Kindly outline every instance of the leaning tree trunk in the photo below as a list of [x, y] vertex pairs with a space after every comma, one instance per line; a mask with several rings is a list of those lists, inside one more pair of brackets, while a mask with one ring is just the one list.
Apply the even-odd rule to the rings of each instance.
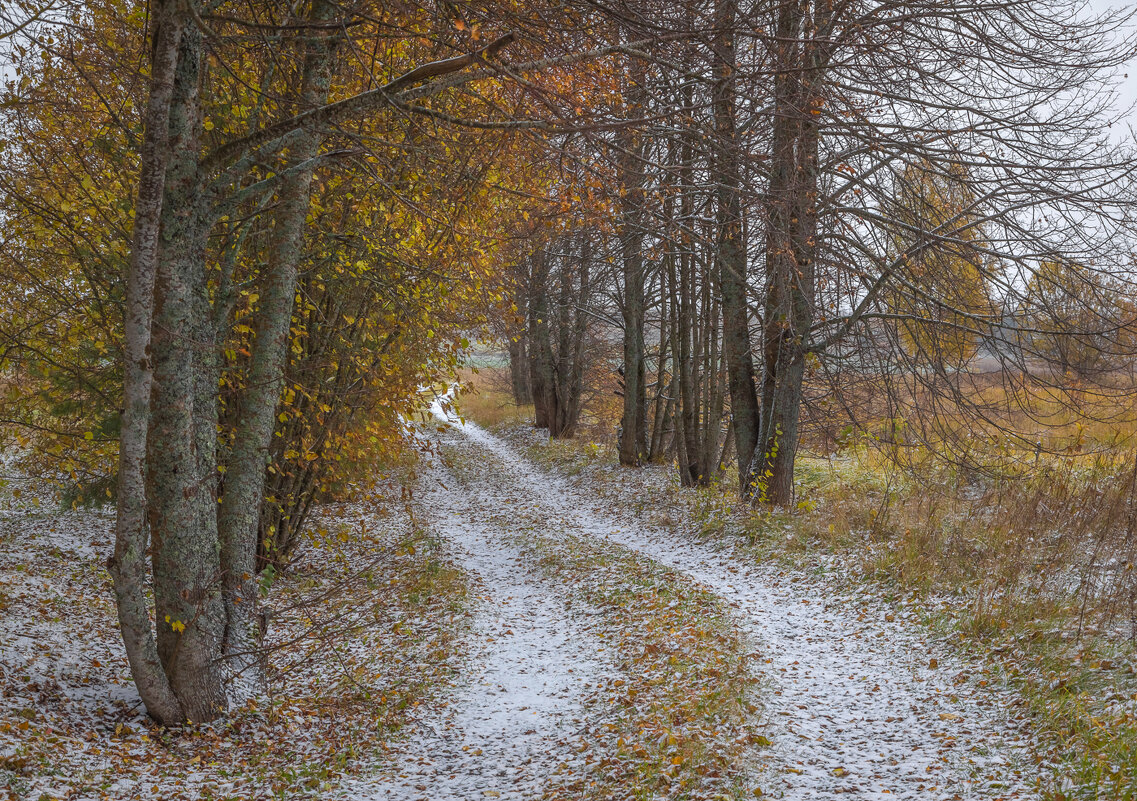
[[[304, 242], [305, 224], [309, 209], [313, 164], [320, 151], [324, 136], [316, 129], [301, 130], [290, 151], [291, 172], [282, 178], [278, 189], [267, 263], [260, 288], [260, 299], [248, 373], [227, 468], [219, 518], [226, 624], [223, 649], [232, 675], [231, 696], [240, 704], [260, 691], [263, 685], [262, 671], [257, 660], [261, 630], [258, 622], [256, 564], [259, 517], [264, 491], [267, 461], [275, 425], [291, 330], [292, 312]], [[326, 104], [329, 93], [333, 41], [328, 35], [311, 37], [301, 79], [300, 112]], [[326, 22], [334, 17], [334, 5], [316, 0], [311, 13], [313, 23]]]
[[153, 365], [149, 356], [166, 166], [169, 160], [169, 131], [170, 113], [184, 21], [173, 0], [151, 3], [151, 22], [156, 35], [151, 50], [150, 94], [143, 120], [144, 127], [131, 253], [125, 278], [124, 335], [124, 397], [120, 436], [115, 551], [107, 566], [113, 579], [119, 624], [135, 685], [149, 714], [162, 724], [177, 724], [185, 718], [159, 657], [145, 592], [147, 540], [145, 468]]
[[[200, 93], [210, 87], [203, 73], [202, 29], [189, 20], [197, 2], [152, 1], [155, 36], [132, 252], [126, 278], [124, 403], [120, 491], [115, 554], [110, 563], [128, 659], [149, 713], [165, 723], [208, 721], [223, 713], [227, 703], [220, 666], [227, 614], [221, 591], [227, 563], [249, 564], [246, 554], [222, 556], [218, 503], [219, 314], [228, 315], [224, 297], [215, 309], [206, 245], [217, 214], [215, 190], [224, 192], [225, 180], [206, 190], [207, 180], [228, 167], [235, 182], [244, 181], [249, 164], [232, 160], [251, 147], [267, 146], [259, 155], [268, 163], [286, 145], [294, 162], [303, 163], [305, 124], [326, 126], [390, 103], [387, 92], [359, 94], [363, 106], [324, 106], [325, 116], [296, 115], [226, 143], [203, 160], [199, 132], [204, 126]], [[258, 347], [264, 345], [259, 373], [250, 379], [271, 409], [280, 390], [279, 370], [273, 369], [282, 317], [287, 337], [289, 313], [278, 314], [280, 302], [291, 303], [289, 268], [277, 265], [262, 308], [272, 308], [258, 331]], [[273, 256], [288, 262], [290, 246], [283, 235], [290, 226], [299, 237], [306, 215], [293, 213], [306, 202], [307, 182], [304, 166], [277, 176], [283, 226]], [[465, 57], [445, 59], [408, 75], [431, 79], [463, 69], [513, 41], [512, 33]], [[156, 634], [152, 631], [145, 593], [145, 554], [151, 557]], [[256, 446], [260, 422], [244, 420], [245, 452], [265, 452]], [[256, 600], [244, 570], [228, 572], [239, 577], [241, 603]], [[328, 0], [314, 0], [315, 10], [332, 8]], [[237, 475], [232, 483], [239, 495], [245, 479]], [[253, 497], [247, 508], [260, 509], [262, 498]]]

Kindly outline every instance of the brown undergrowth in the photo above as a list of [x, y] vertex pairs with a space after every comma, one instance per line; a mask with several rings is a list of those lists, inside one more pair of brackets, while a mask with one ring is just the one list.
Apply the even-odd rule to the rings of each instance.
[[1133, 456], [1120, 451], [1079, 461], [1043, 456], [1029, 474], [996, 480], [950, 470], [910, 473], [893, 470], [867, 449], [836, 459], [803, 458], [798, 474], [802, 510], [780, 517], [791, 522], [792, 537], [782, 537], [774, 515], [754, 517], [740, 529], [758, 551], [799, 559], [821, 553], [850, 578], [875, 584], [886, 598], [916, 600], [925, 621], [960, 648], [985, 657], [1020, 694], [1038, 735], [1038, 757], [1053, 777], [1045, 788], [1050, 798], [1137, 798], [1137, 637]]

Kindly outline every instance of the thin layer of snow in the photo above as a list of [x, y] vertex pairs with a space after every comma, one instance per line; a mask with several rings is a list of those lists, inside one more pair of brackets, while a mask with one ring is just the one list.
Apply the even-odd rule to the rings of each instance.
[[[343, 544], [312, 544], [271, 587], [266, 602], [276, 607], [268, 642], [273, 668], [273, 713], [241, 709], [213, 733], [171, 730], [156, 738], [131, 679], [120, 635], [105, 561], [112, 548], [113, 516], [108, 509], [59, 512], [55, 503], [9, 510], [0, 486], [0, 798], [147, 799], [255, 799], [308, 797], [314, 792], [304, 767], [321, 767], [336, 744], [364, 741], [358, 732], [343, 732], [332, 717], [359, 708], [358, 702], [334, 703], [337, 686], [355, 693], [364, 682], [374, 693], [425, 698], [433, 681], [421, 682], [421, 672], [443, 675], [448, 631], [463, 628], [464, 612], [430, 598], [412, 601], [402, 592], [402, 581], [419, 576], [427, 560], [395, 552], [412, 534], [404, 517], [384, 514], [381, 503], [371, 501], [322, 507], [313, 516], [321, 528], [360, 535]], [[393, 723], [406, 715], [392, 710], [383, 717]], [[280, 775], [285, 768], [298, 769], [294, 778]], [[368, 580], [352, 577], [365, 565]], [[388, 577], [395, 591], [384, 591]], [[347, 729], [360, 722], [344, 720]]]
[[583, 692], [607, 670], [599, 640], [588, 633], [566, 609], [562, 599], [543, 582], [501, 532], [475, 522], [469, 513], [472, 501], [440, 464], [432, 461], [421, 481], [417, 500], [432, 532], [446, 542], [449, 557], [475, 578], [480, 599], [469, 637], [471, 645], [463, 684], [443, 707], [423, 714], [407, 739], [391, 747], [390, 770], [352, 788], [355, 798], [452, 800], [497, 797], [513, 799], [539, 798], [548, 784], [568, 781], [586, 771], [572, 753], [570, 738], [583, 717]]
[[961, 667], [940, 656], [933, 663], [926, 645], [903, 624], [886, 620], [879, 610], [859, 610], [815, 581], [785, 573], [672, 532], [647, 529], [597, 509], [558, 479], [532, 466], [503, 441], [472, 423], [449, 420], [455, 429], [502, 462], [506, 476], [528, 496], [528, 503], [542, 506], [551, 523], [640, 552], [699, 581], [735, 607], [765, 656], [766, 716], [774, 746], [761, 755], [763, 788], [770, 796], [800, 799], [825, 798], [848, 793], [860, 799], [991, 797], [1032, 797], [1033, 777], [1022, 774], [1024, 736], [1011, 725], [1000, 694], [977, 689], [958, 677]]
[[[72, 511], [52, 514], [42, 511], [0, 515], [0, 595], [7, 598], [12, 608], [0, 617], [0, 676], [21, 676], [23, 683], [43, 687], [70, 700], [73, 714], [81, 717], [98, 716], [108, 707], [134, 711], [131, 722], [137, 723], [142, 716], [140, 700], [127, 671], [101, 672], [96, 679], [86, 674], [91, 662], [112, 664], [119, 661], [117, 640], [105, 641], [87, 631], [76, 632], [65, 625], [73, 618], [73, 606], [88, 600], [81, 594], [93, 577], [97, 581], [102, 563], [111, 552], [110, 515], [96, 511]], [[111, 609], [109, 595], [92, 599], [92, 604], [103, 609]], [[60, 561], [49, 571], [44, 571], [43, 554], [52, 555]], [[11, 696], [4, 704], [26, 703], [30, 707], [33, 699]], [[8, 551], [9, 541], [19, 550]]]

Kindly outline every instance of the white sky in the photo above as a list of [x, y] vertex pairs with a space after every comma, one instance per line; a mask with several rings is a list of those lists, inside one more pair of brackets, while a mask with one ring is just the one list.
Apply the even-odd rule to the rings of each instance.
[[[1131, 107], [1137, 104], [1137, 57], [1135, 57], [1127, 70], [1128, 77], [1123, 79], [1119, 77], [1120, 83], [1118, 89], [1118, 102], [1121, 107]], [[1136, 6], [1134, 2], [1128, 2], [1121, 0], [1086, 0], [1088, 9], [1095, 12], [1102, 12], [1114, 9], [1132, 9]], [[1137, 130], [1137, 108], [1129, 112], [1129, 124]]]

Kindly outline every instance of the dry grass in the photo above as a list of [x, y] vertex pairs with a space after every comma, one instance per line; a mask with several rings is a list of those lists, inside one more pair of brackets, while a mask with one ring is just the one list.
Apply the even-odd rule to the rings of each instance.
[[486, 393], [470, 393], [460, 396], [456, 405], [459, 414], [477, 423], [488, 430], [495, 431], [508, 427], [525, 424], [532, 424], [534, 412], [532, 405], [516, 405], [508, 396], [504, 398], [496, 394]]
[[[995, 379], [976, 380], [971, 399], [984, 415], [944, 415], [923, 429], [918, 421], [882, 416], [887, 404], [866, 394], [865, 410], [877, 412], [860, 432], [833, 418], [813, 427], [797, 466], [798, 501], [794, 509], [755, 509], [737, 502], [733, 469], [714, 487], [682, 492], [673, 483], [671, 500], [704, 536], [738, 538], [759, 558], [777, 558], [826, 567], [853, 582], [874, 585], [885, 599], [901, 599], [922, 609], [924, 621], [957, 647], [985, 657], [991, 668], [1017, 689], [1038, 735], [1039, 759], [1051, 778], [1044, 791], [1050, 799], [1137, 799], [1137, 449], [1137, 407], [1133, 396], [1102, 393], [1075, 386], [1031, 389], [1026, 395]], [[529, 454], [557, 472], [573, 474], [612, 459], [610, 442], [581, 440], [535, 449]]]
[[[533, 424], [534, 408], [532, 404], [518, 406], [513, 400], [508, 368], [481, 368], [476, 371], [467, 369], [459, 373], [466, 390], [457, 401], [458, 410], [465, 416], [491, 431], [499, 432], [521, 424]], [[577, 433], [577, 438], [608, 444], [615, 444], [615, 434], [621, 414], [621, 400], [615, 393], [616, 385], [613, 376], [591, 374], [587, 379], [590, 387], [584, 395]]]
[[822, 454], [837, 453], [865, 437], [889, 451], [890, 458], [918, 471], [950, 463], [993, 474], [1023, 476], [1032, 473], [1040, 456], [1065, 460], [1079, 467], [1091, 466], [1097, 458], [1137, 447], [1137, 391], [1117, 376], [1113, 386], [1091, 385], [1070, 381], [1047, 385], [1013, 373], [957, 374], [954, 383], [933, 389], [891, 386], [895, 382], [884, 376], [854, 375], [841, 385], [841, 404], [831, 403], [828, 387], [815, 386], [809, 389], [817, 402], [803, 409], [803, 447]]
[[929, 466], [917, 473], [900, 469], [870, 449], [857, 449], [838, 458], [802, 458], [798, 467], [799, 506], [796, 523], [805, 541], [832, 551], [854, 550], [865, 575], [924, 592], [988, 591], [1009, 602], [1027, 597], [1036, 606], [1042, 598], [1076, 598], [1080, 625], [1096, 627], [1130, 639], [1137, 635], [1137, 577], [1131, 567], [1137, 558], [1134, 526], [1137, 521], [1137, 452], [1098, 453], [1091, 462], [1042, 457], [1028, 476], [993, 478], [967, 470]]
[[956, 646], [982, 656], [1019, 691], [1039, 738], [1039, 759], [1051, 769], [1047, 798], [1137, 798], [1137, 593], [1134, 453], [1120, 451], [1079, 460], [1041, 456], [1029, 477], [993, 479], [951, 467], [928, 467], [916, 474], [903, 471], [869, 448], [855, 448], [838, 458], [802, 458], [798, 468], [799, 508], [790, 512], [739, 510], [733, 500], [711, 490], [701, 492], [697, 516], [707, 528], [744, 534], [760, 555], [809, 561], [818, 553], [853, 580], [875, 584], [886, 597], [922, 607], [924, 619]]
[[509, 382], [509, 370], [500, 368], [482, 368], [476, 369], [465, 368], [458, 374], [464, 391], [457, 398], [455, 405], [459, 414], [492, 431], [533, 422], [534, 416], [532, 404], [519, 405], [514, 402]]

